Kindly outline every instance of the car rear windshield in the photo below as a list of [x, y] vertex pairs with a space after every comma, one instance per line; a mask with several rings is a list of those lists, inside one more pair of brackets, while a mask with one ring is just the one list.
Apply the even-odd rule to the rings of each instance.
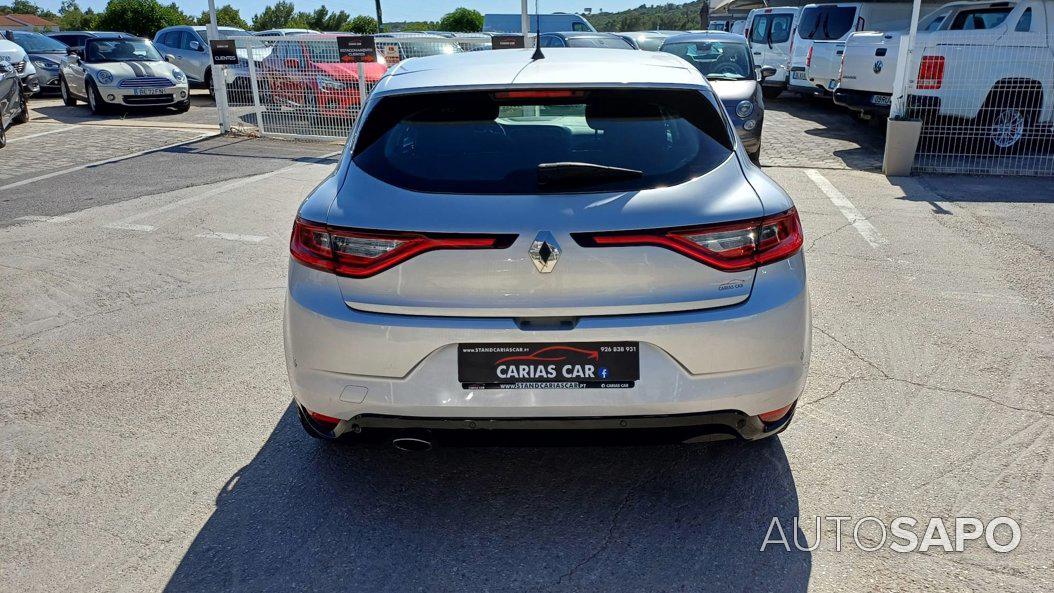
[[725, 124], [711, 102], [697, 90], [625, 90], [597, 89], [585, 91], [451, 92], [392, 96], [383, 99], [368, 113], [353, 151], [354, 162], [365, 172], [392, 185], [421, 192], [477, 194], [504, 194], [631, 191], [679, 184], [706, 173], [730, 157], [732, 146]]
[[840, 39], [853, 28], [856, 12], [856, 7], [820, 6], [806, 8], [802, 12], [798, 27], [798, 34], [801, 39], [824, 40], [835, 40]]
[[619, 37], [589, 36], [569, 36], [566, 41], [568, 47], [579, 48], [601, 48], [624, 49], [633, 49], [629, 42]]

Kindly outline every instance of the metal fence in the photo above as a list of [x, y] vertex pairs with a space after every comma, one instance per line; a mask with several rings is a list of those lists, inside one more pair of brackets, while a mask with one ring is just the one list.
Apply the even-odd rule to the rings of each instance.
[[364, 100], [389, 67], [406, 58], [466, 51], [462, 44], [465, 40], [423, 35], [376, 37], [377, 62], [361, 64], [339, 62], [336, 35], [302, 35], [273, 38], [237, 37], [236, 41], [239, 65], [224, 66], [224, 79], [228, 100], [228, 120], [236, 131], [270, 136], [327, 139], [343, 139], [347, 137], [357, 118]]
[[[1033, 3], [1031, 8], [1025, 3], [994, 8], [966, 9], [955, 15], [950, 29], [919, 33], [908, 81], [907, 116], [923, 120], [923, 126], [914, 166], [916, 172], [1054, 176], [1054, 53], [1048, 44], [1046, 24], [1051, 17], [1043, 14], [1043, 3]], [[1047, 2], [1046, 11], [1054, 10], [1054, 3]]]

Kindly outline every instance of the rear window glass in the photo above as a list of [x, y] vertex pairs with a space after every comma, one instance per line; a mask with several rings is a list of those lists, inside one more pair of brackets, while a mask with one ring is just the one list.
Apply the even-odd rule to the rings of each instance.
[[819, 6], [804, 9], [797, 29], [799, 37], [803, 39], [824, 40], [835, 40], [840, 39], [853, 28], [856, 15], [856, 7]]
[[624, 49], [633, 49], [630, 43], [620, 37], [612, 37], [572, 36], [567, 38], [567, 43], [568, 47], [583, 48], [601, 48]]
[[764, 14], [755, 17], [750, 33], [752, 43], [759, 43], [763, 44], [767, 43], [776, 44], [784, 43], [789, 41], [793, 18], [790, 14]]
[[370, 113], [361, 130], [353, 152], [354, 161], [364, 172], [393, 185], [422, 192], [485, 194], [558, 193], [604, 191], [631, 191], [679, 184], [710, 171], [730, 156], [732, 145], [722, 118], [707, 98], [697, 91], [644, 90], [636, 91], [598, 89], [576, 92], [576, 96], [556, 98], [523, 97], [511, 99], [489, 92], [465, 92], [394, 96], [383, 99]]

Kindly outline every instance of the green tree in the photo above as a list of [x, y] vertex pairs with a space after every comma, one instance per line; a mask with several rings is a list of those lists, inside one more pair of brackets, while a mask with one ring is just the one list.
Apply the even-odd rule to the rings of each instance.
[[290, 22], [293, 18], [295, 10], [293, 2], [284, 0], [280, 0], [273, 5], [266, 6], [263, 11], [253, 17], [252, 28], [258, 31], [288, 27]]
[[57, 21], [63, 30], [93, 30], [96, 26], [97, 16], [91, 8], [84, 12], [75, 0], [63, 0], [60, 6], [59, 17]]
[[97, 26], [103, 30], [120, 31], [151, 38], [159, 29], [169, 26], [184, 23], [178, 20], [169, 8], [163, 6], [156, 0], [109, 0], [105, 9], [100, 16]]
[[[249, 25], [241, 16], [238, 10], [229, 4], [216, 9], [217, 25], [222, 26], [236, 27], [244, 29], [248, 29]], [[205, 9], [197, 20], [197, 25], [209, 25], [211, 21], [209, 11]]]
[[165, 21], [175, 25], [185, 25], [194, 24], [194, 19], [182, 11], [182, 10], [177, 3], [174, 2], [162, 7]]
[[355, 17], [342, 28], [341, 31], [351, 32], [364, 35], [373, 34], [379, 32], [379, 28], [376, 19], [371, 16], [360, 15]]
[[443, 16], [439, 22], [439, 29], [443, 31], [460, 32], [477, 32], [482, 31], [484, 20], [484, 16], [478, 11], [462, 7], [460, 7], [449, 13]]
[[10, 5], [0, 5], [0, 14], [24, 14], [39, 15], [42, 11], [38, 6], [26, 0], [13, 0]]

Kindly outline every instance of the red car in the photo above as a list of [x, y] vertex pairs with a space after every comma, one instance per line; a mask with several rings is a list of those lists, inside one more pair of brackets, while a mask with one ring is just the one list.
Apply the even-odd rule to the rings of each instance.
[[[270, 94], [268, 104], [276, 105], [280, 108], [301, 108], [313, 115], [329, 117], [350, 117], [360, 104], [358, 76], [359, 63], [342, 63], [339, 58], [334, 35], [310, 35], [302, 39], [287, 38], [278, 42], [269, 56], [262, 61], [262, 78], [266, 81]], [[383, 58], [379, 55], [377, 62], [363, 64], [366, 84], [372, 86], [383, 76], [388, 67]]]

